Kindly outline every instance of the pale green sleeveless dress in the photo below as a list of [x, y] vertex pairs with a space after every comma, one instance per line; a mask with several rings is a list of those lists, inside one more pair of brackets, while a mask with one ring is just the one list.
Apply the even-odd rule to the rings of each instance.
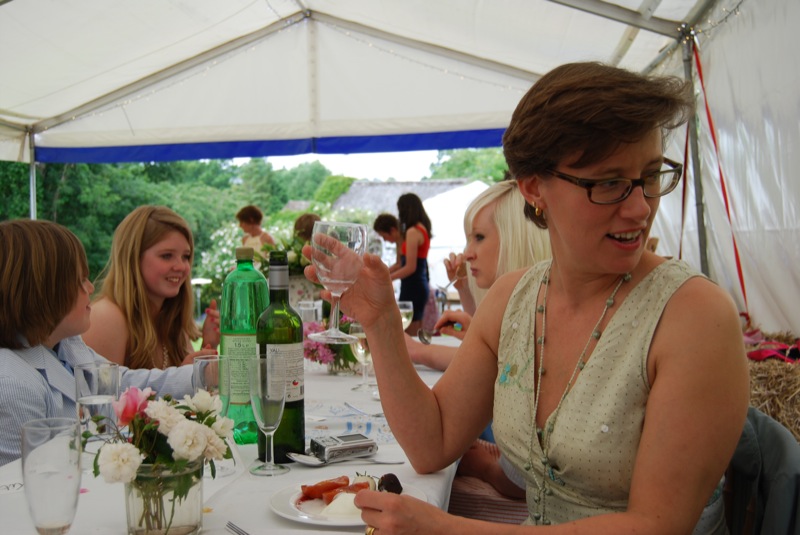
[[[537, 524], [546, 519], [555, 524], [626, 509], [634, 463], [640, 439], [650, 387], [646, 369], [648, 349], [657, 324], [665, 306], [673, 294], [687, 279], [700, 275], [682, 261], [672, 260], [658, 266], [630, 291], [625, 300], [614, 305], [614, 312], [591, 356], [562, 404], [550, 440], [549, 451], [552, 473], [542, 465], [542, 450], [538, 440], [532, 440], [533, 426], [534, 367], [536, 314], [535, 306], [542, 276], [550, 262], [539, 263], [523, 275], [511, 296], [503, 318], [498, 355], [498, 375], [495, 385], [493, 427], [497, 443], [502, 452], [519, 471], [526, 483], [529, 514], [527, 524]], [[545, 499], [539, 499], [537, 481], [545, 490]]]

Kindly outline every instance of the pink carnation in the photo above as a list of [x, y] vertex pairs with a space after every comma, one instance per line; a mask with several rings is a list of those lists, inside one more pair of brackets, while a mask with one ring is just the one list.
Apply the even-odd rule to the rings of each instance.
[[132, 386], [127, 389], [120, 396], [119, 400], [112, 403], [114, 409], [120, 426], [126, 426], [133, 420], [136, 415], [143, 414], [151, 396], [154, 394], [153, 390], [149, 387], [142, 390]]

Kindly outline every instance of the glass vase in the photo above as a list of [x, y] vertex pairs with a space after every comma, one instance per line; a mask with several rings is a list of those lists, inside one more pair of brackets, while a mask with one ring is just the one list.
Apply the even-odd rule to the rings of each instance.
[[125, 484], [125, 488], [128, 535], [190, 535], [199, 534], [202, 529], [203, 499], [203, 457], [195, 461], [188, 463], [184, 469], [174, 472], [165, 467], [146, 464], [141, 465], [134, 480]]
[[341, 376], [354, 376], [356, 373], [355, 365], [358, 363], [353, 362], [349, 362], [342, 360], [336, 360], [329, 363], [327, 369], [329, 375]]

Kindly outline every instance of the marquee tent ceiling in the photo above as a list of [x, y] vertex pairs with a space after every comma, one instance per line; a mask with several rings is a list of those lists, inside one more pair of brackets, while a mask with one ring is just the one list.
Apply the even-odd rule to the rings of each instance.
[[595, 59], [639, 71], [650, 69], [677, 45], [680, 21], [697, 22], [716, 0], [313, 0], [15, 0], [0, 2], [0, 160], [30, 161], [30, 137], [36, 146], [35, 160], [45, 162], [114, 162], [280, 155], [308, 153], [341, 153], [496, 146], [520, 97], [541, 74], [564, 62]]

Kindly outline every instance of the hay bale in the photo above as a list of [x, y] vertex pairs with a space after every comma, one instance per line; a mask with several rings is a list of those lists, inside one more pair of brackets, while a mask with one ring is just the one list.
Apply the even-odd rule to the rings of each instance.
[[751, 387], [751, 405], [772, 417], [790, 430], [800, 443], [800, 365], [786, 362], [776, 358], [769, 358], [762, 361], [749, 360]]

